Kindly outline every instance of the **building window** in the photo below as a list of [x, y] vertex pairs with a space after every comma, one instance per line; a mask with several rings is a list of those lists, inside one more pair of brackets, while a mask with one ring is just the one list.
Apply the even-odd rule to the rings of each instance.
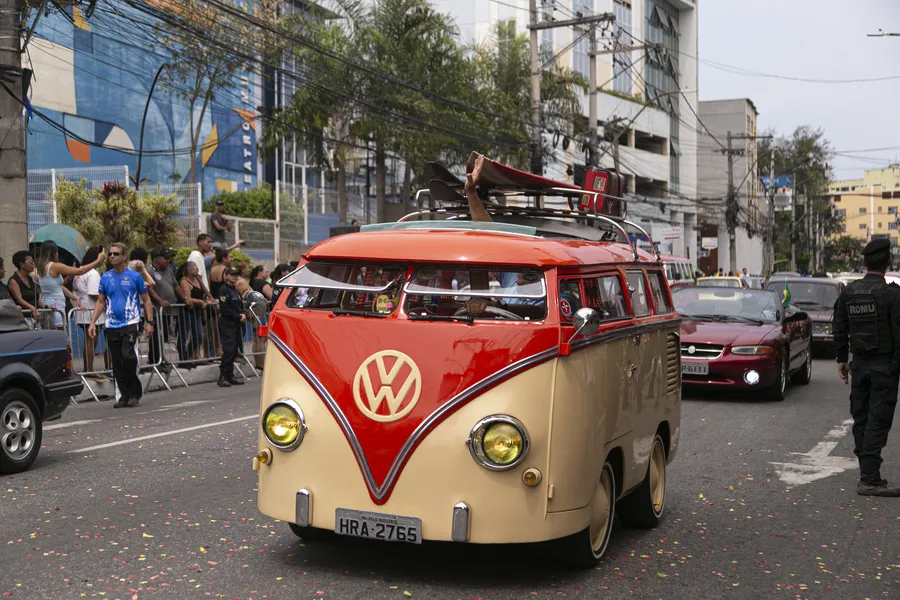
[[883, 227], [883, 223], [882, 222], [878, 222], [877, 226], [880, 230]]
[[879, 205], [878, 208], [878, 213], [882, 213], [883, 207]]
[[898, 225], [896, 221], [894, 222], [889, 222], [888, 225], [888, 230], [896, 230], [898, 229]]
[[[649, 48], [645, 50], [644, 87], [644, 96], [647, 102], [661, 108], [670, 115], [669, 124], [669, 138], [676, 140], [680, 140], [679, 91], [681, 89], [679, 67], [679, 11], [665, 0], [645, 0], [644, 22], [645, 40], [648, 44], [661, 44], [662, 48]], [[677, 154], [670, 154], [670, 169], [669, 182], [672, 190], [677, 194], [680, 181], [679, 173], [680, 165]]]
[[890, 214], [894, 215], [898, 214], [898, 207], [896, 206], [889, 206], [888, 209], [888, 214]]
[[[590, 44], [586, 32], [575, 44], [573, 48], [573, 70], [583, 76], [586, 80], [589, 79], [589, 69], [590, 61], [588, 55]], [[573, 5], [572, 9], [575, 14], [580, 13], [584, 16], [588, 16], [593, 14], [593, 0], [573, 0]], [[572, 34], [577, 37], [581, 34], [577, 31]]]
[[867, 209], [865, 207], [861, 207], [860, 209], [859, 207], [859, 214], [865, 214], [867, 213]]
[[[623, 0], [614, 0], [613, 11], [615, 16], [616, 38], [619, 45], [633, 45], [632, 32], [632, 12], [631, 3]], [[614, 78], [613, 89], [618, 92], [628, 94], [633, 94], [633, 83], [631, 71], [632, 64], [630, 52], [618, 52], [614, 54], [613, 61]]]
[[866, 229], [866, 225], [863, 223], [859, 225], [859, 229], [861, 230], [865, 230]]
[[838, 209], [834, 212], [836, 212], [836, 216], [843, 217], [847, 216], [846, 215], [846, 209]]

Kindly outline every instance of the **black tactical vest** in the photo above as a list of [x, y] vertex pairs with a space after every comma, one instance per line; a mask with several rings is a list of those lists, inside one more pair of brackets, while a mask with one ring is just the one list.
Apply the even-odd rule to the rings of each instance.
[[891, 332], [888, 297], [889, 291], [887, 284], [883, 281], [867, 281], [859, 280], [851, 283], [845, 291], [846, 297], [846, 307], [849, 324], [851, 352], [855, 354], [888, 354], [893, 352], [894, 341]]

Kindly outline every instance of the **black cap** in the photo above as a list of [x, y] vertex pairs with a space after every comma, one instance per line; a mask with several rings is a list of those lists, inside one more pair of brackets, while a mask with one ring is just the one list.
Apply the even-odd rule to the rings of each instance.
[[235, 276], [239, 275], [239, 273], [236, 269], [232, 268], [229, 267], [224, 270], [223, 274], [226, 275], [235, 275]]
[[218, 206], [224, 206], [224, 202], [222, 199], [218, 199], [215, 201], [215, 205]]
[[165, 257], [170, 257], [175, 256], [175, 251], [170, 248], [157, 248], [152, 251], [151, 256], [152, 258]]
[[871, 241], [867, 244], [863, 250], [863, 255], [868, 256], [872, 256], [882, 254], [889, 254], [890, 250], [890, 240], [885, 238], [879, 238]]

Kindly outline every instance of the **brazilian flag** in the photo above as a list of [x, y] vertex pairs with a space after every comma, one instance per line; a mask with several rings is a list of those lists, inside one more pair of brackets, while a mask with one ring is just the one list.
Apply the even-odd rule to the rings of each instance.
[[787, 307], [790, 303], [792, 299], [791, 293], [786, 281], [785, 280], [782, 295], [782, 303], [783, 307]]

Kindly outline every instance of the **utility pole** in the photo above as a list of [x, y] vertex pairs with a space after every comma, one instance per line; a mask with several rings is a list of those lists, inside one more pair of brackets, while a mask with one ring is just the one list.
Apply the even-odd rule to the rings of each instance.
[[796, 207], [799, 197], [799, 191], [797, 185], [796, 172], [793, 176], [791, 205], [790, 234], [790, 271], [796, 271], [796, 260], [795, 235]]
[[23, 81], [21, 66], [21, 17], [24, 6], [24, 0], [0, 0], [0, 65], [3, 69], [5, 85], [15, 96], [0, 88], [0, 119], [6, 132], [0, 140], [0, 224], [0, 256], [6, 259], [9, 266], [14, 252], [28, 248], [26, 151], [24, 146], [23, 107], [21, 102], [24, 98]]
[[532, 135], [531, 170], [533, 174], [542, 175], [542, 146], [541, 123], [541, 99], [540, 95], [541, 73], [541, 66], [539, 60], [538, 31], [537, 26], [539, 25], [537, 0], [530, 0], [530, 31], [531, 81]]
[[589, 140], [590, 146], [588, 154], [589, 158], [588, 162], [588, 166], [597, 167], [597, 130], [598, 126], [597, 115], [597, 74], [596, 70], [597, 50], [596, 27], [591, 25], [589, 36]]
[[733, 163], [732, 134], [729, 129], [726, 136], [727, 144], [727, 148], [725, 152], [727, 160], [727, 186], [726, 209], [725, 213], [727, 230], [729, 235], [730, 271], [737, 274], [736, 241], [736, 230], [738, 211], [736, 194], [734, 186]]
[[775, 251], [775, 235], [776, 231], [775, 212], [776, 181], [775, 174], [775, 147], [773, 143], [770, 153], [769, 178], [769, 187], [768, 194], [769, 198], [768, 213], [768, 253], [767, 262], [765, 266], [765, 273], [766, 277], [770, 276], [774, 271]]
[[[581, 31], [580, 35], [589, 35], [590, 45], [590, 104], [589, 113], [594, 117], [589, 117], [592, 143], [591, 154], [596, 155], [595, 147], [597, 126], [596, 107], [597, 98], [596, 63], [596, 43], [595, 24], [602, 22], [614, 22], [615, 18], [614, 13], [605, 13], [578, 17], [566, 20], [540, 22], [536, 0], [530, 0], [530, 22], [529, 26], [531, 47], [532, 141], [531, 170], [538, 175], [542, 174], [541, 99], [540, 101], [541, 67], [539, 59], [538, 30], [573, 27]], [[582, 29], [587, 26], [591, 26], [587, 32]]]

